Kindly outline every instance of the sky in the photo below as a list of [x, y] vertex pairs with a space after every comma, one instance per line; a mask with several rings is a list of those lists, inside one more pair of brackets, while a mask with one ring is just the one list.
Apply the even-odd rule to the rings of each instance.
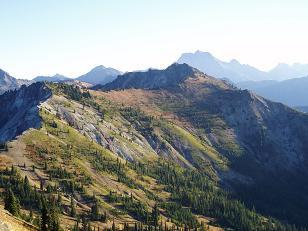
[[76, 77], [85, 73], [97, 65], [103, 65], [124, 71], [143, 70], [149, 68], [164, 68], [177, 60], [183, 52], [192, 52], [198, 50], [211, 52], [215, 57], [225, 61], [235, 58], [242, 63], [246, 63], [263, 70], [268, 70], [279, 63], [308, 63], [308, 1], [302, 0], [162, 0], [21, 0], [0, 0], [0, 68], [16, 77], [30, 79], [38, 75], [53, 75], [58, 73], [71, 77]]

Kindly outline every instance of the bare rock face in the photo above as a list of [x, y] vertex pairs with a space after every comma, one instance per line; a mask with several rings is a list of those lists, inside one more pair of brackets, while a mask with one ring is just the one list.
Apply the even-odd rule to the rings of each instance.
[[19, 80], [11, 76], [6, 72], [0, 69], [0, 95], [9, 90], [13, 90], [17, 89], [23, 85], [27, 85], [31, 82], [30, 81], [24, 80]]
[[39, 116], [39, 110], [38, 105], [47, 99], [51, 96], [51, 91], [46, 87], [44, 83], [35, 83], [27, 87], [24, 85], [18, 90], [9, 91], [0, 96], [0, 142], [4, 142], [12, 139], [21, 134], [25, 131], [30, 128], [37, 128], [41, 125], [41, 120]]

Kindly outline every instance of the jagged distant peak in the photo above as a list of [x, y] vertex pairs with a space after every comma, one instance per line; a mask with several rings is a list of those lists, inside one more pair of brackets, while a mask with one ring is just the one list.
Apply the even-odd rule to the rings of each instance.
[[92, 70], [91, 68], [91, 71], [102, 70], [100, 69], [104, 69], [108, 68], [103, 65], [97, 65], [99, 66], [95, 66]]
[[238, 60], [234, 59], [230, 61], [223, 61], [217, 58], [208, 52], [197, 51], [194, 53], [185, 53], [181, 55], [177, 62], [182, 63], [186, 63], [198, 69], [207, 74], [221, 79], [228, 78], [233, 82], [237, 82], [251, 80], [259, 79], [260, 80], [267, 79], [267, 73], [266, 73], [246, 64], [241, 64]]

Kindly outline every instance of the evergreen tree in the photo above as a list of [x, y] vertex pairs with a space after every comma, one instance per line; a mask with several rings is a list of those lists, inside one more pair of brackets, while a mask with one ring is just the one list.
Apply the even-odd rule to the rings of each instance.
[[99, 220], [100, 218], [98, 203], [99, 202], [95, 199], [93, 206], [91, 208], [91, 216], [93, 220]]
[[50, 209], [49, 214], [49, 222], [48, 227], [50, 231], [58, 231], [60, 230], [60, 226], [59, 221], [58, 212], [56, 206], [53, 204]]
[[41, 223], [40, 221], [41, 227], [41, 231], [48, 231], [48, 227], [49, 217], [47, 206], [46, 198], [43, 195], [41, 198], [42, 203], [41, 216]]
[[152, 212], [151, 216], [152, 220], [154, 226], [156, 227], [158, 226], [159, 218], [159, 210], [157, 204], [155, 204], [155, 205]]
[[71, 209], [70, 213], [71, 217], [76, 217], [76, 210], [75, 203], [72, 195], [71, 197], [71, 203], [70, 207], [71, 205]]
[[12, 215], [17, 216], [20, 214], [20, 206], [19, 201], [15, 196], [10, 187], [8, 190], [7, 188], [6, 195], [4, 201], [5, 205], [4, 208], [9, 211]]

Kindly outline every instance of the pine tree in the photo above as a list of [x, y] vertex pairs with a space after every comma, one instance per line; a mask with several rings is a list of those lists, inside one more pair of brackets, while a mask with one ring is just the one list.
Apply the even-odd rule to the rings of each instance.
[[49, 214], [49, 222], [48, 227], [50, 231], [59, 231], [60, 229], [59, 219], [57, 210], [55, 205], [53, 204], [50, 209]]
[[9, 188], [6, 192], [5, 201], [4, 199], [5, 206], [4, 208], [9, 211], [12, 215], [17, 216], [20, 214], [20, 206], [19, 201], [15, 196], [12, 190]]
[[30, 198], [29, 199], [30, 195], [31, 187], [27, 176], [25, 176], [23, 183], [23, 187], [26, 199], [25, 197], [25, 199], [27, 202]]
[[95, 201], [92, 207], [91, 208], [91, 215], [93, 220], [99, 220], [100, 218], [98, 203], [96, 199], [95, 200]]
[[41, 216], [41, 223], [40, 221], [41, 227], [41, 231], [48, 231], [48, 227], [49, 217], [47, 206], [46, 198], [43, 195], [41, 198], [42, 203]]
[[71, 209], [70, 213], [71, 217], [76, 217], [76, 210], [75, 203], [72, 195], [71, 198]]
[[151, 216], [152, 220], [154, 226], [156, 227], [158, 226], [159, 218], [159, 210], [157, 204], [155, 204], [155, 205], [152, 212]]
[[58, 207], [61, 207], [62, 203], [62, 197], [59, 191], [58, 194], [57, 201]]

